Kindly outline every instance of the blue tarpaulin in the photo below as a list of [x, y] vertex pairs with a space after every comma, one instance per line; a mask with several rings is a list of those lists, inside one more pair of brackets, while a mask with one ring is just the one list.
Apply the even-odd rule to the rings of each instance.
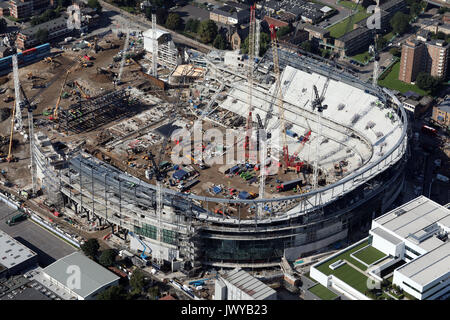
[[250, 198], [250, 194], [249, 193], [245, 191], [241, 191], [238, 195], [239, 199], [248, 199]]
[[186, 177], [188, 173], [186, 171], [182, 170], [178, 170], [173, 173], [173, 178], [177, 180], [182, 180]]
[[212, 190], [214, 194], [218, 194], [219, 193], [223, 190], [222, 189], [220, 186], [214, 186]]

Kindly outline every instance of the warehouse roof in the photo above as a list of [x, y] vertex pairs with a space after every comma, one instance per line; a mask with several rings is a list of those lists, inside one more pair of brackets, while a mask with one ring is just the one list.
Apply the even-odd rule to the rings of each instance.
[[268, 286], [245, 271], [239, 268], [236, 268], [226, 274], [223, 278], [256, 300], [263, 300], [273, 295], [276, 291]]
[[70, 266], [75, 266], [79, 267], [81, 274], [79, 288], [71, 289], [73, 292], [82, 297], [87, 297], [101, 288], [118, 280], [118, 276], [106, 269], [87, 257], [83, 254], [79, 252], [75, 252], [58, 260], [44, 269], [43, 272], [60, 283], [65, 286], [68, 283], [69, 277], [74, 273], [68, 272]]
[[2, 266], [9, 269], [37, 255], [31, 250], [10, 236], [6, 233], [0, 230], [0, 268]]

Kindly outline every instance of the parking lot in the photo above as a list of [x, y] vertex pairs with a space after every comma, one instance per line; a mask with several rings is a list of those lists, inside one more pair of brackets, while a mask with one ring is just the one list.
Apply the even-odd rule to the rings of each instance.
[[9, 215], [13, 214], [14, 210], [0, 201], [0, 229], [4, 231], [17, 240], [38, 254], [38, 259], [40, 267], [44, 267], [61, 258], [77, 250], [77, 249], [68, 244], [48, 231], [44, 229], [30, 220], [23, 221], [11, 226], [5, 223]]
[[210, 11], [197, 7], [193, 5], [189, 4], [189, 5], [184, 6], [176, 9], [172, 11], [178, 13], [182, 19], [186, 22], [189, 19], [207, 20], [210, 16]]

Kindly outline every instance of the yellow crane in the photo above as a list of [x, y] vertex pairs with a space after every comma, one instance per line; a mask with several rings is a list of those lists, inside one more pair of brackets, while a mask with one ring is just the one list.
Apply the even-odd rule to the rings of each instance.
[[78, 88], [85, 99], [90, 99], [90, 96], [86, 94], [80, 85], [77, 81], [74, 81], [74, 83]]
[[49, 119], [52, 120], [57, 120], [58, 118], [58, 111], [61, 99], [61, 98], [65, 84], [69, 74], [71, 71], [71, 69], [69, 69], [66, 73], [66, 75], [62, 84], [59, 94], [57, 102], [54, 109], [53, 114]]

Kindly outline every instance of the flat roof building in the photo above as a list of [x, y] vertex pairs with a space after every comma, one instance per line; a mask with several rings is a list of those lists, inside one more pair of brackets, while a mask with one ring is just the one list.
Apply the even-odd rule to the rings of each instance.
[[80, 300], [84, 300], [95, 299], [96, 295], [101, 292], [110, 287], [118, 284], [119, 277], [110, 271], [93, 261], [80, 252], [75, 252], [58, 260], [44, 269], [43, 270], [44, 277], [52, 283], [75, 296]]
[[[450, 210], [445, 206], [440, 205], [423, 196], [421, 196], [373, 220], [371, 229], [368, 237], [329, 257], [311, 267], [311, 277], [325, 286], [330, 286], [342, 292], [352, 299], [368, 299], [368, 293], [371, 289], [368, 284], [374, 281], [379, 283], [387, 279], [407, 293], [416, 298], [422, 300], [447, 299], [450, 295], [450, 243], [448, 236], [450, 229]], [[366, 283], [355, 283], [352, 279], [357, 276], [368, 281]], [[355, 264], [359, 269], [354, 268]]]
[[19, 242], [13, 238], [3, 231], [0, 230], [0, 277], [8, 277], [20, 273], [21, 271], [37, 265], [38, 261], [38, 258], [36, 253]]
[[438, 105], [434, 107], [433, 108], [432, 119], [441, 124], [445, 126], [450, 126], [450, 97], [446, 97], [446, 99]]
[[447, 236], [450, 231], [450, 210], [423, 196], [421, 196], [373, 220], [371, 234], [373, 247], [396, 258], [403, 260], [407, 263], [394, 270], [393, 282], [407, 292], [418, 299], [442, 299], [449, 295], [450, 291], [450, 243]]
[[240, 268], [236, 268], [217, 279], [215, 285], [215, 300], [277, 300], [277, 294], [275, 290], [269, 287], [261, 281], [259, 280]]

